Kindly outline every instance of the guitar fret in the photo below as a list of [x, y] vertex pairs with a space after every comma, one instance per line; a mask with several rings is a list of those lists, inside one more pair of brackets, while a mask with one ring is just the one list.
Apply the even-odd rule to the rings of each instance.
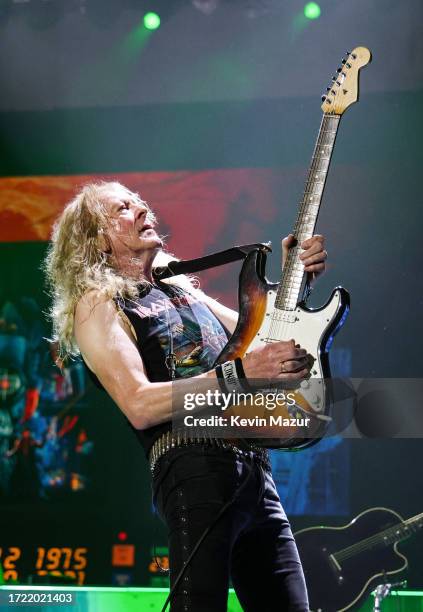
[[289, 286], [281, 296], [287, 300], [293, 299], [295, 296], [292, 290], [290, 290]]
[[323, 184], [321, 183], [317, 183], [313, 182], [308, 185], [306, 190], [305, 193], [306, 196], [315, 194], [323, 191]]
[[[313, 154], [310, 168], [303, 195], [300, 201], [298, 216], [294, 228], [294, 235], [299, 243], [312, 236], [316, 224], [322, 196], [340, 119], [339, 115], [328, 115], [324, 114], [322, 120]], [[276, 308], [287, 310], [295, 310], [304, 280], [304, 267], [299, 258], [301, 250], [298, 246], [289, 251], [275, 303]]]
[[319, 195], [322, 193], [323, 189], [320, 184], [313, 183], [308, 189], [306, 193], [306, 195], [310, 196], [311, 195]]
[[292, 291], [291, 292], [296, 290], [300, 287], [301, 283], [301, 282], [296, 283], [292, 283], [292, 281], [288, 287], [288, 291]]
[[306, 209], [311, 209], [316, 212], [318, 212], [319, 208], [319, 205], [317, 204], [310, 203], [303, 200], [301, 203], [301, 206], [305, 206], [308, 208]]
[[290, 283], [286, 285], [284, 292], [281, 292], [281, 294], [290, 295], [288, 294], [294, 290], [298, 290], [301, 285], [301, 282], [295, 283], [290, 282]]
[[333, 553], [338, 561], [352, 556], [364, 550], [373, 548], [382, 544], [386, 546], [396, 543], [406, 538], [419, 529], [423, 528], [423, 515], [419, 514], [393, 526], [362, 540], [335, 553]]

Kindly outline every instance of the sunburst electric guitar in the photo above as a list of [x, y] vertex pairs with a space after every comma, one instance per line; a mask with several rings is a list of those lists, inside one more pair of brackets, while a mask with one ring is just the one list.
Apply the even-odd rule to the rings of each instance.
[[[325, 305], [317, 309], [307, 308], [306, 303], [309, 288], [303, 266], [299, 257], [302, 251], [299, 245], [313, 235], [317, 220], [329, 166], [341, 117], [347, 108], [358, 100], [358, 78], [360, 69], [369, 63], [371, 55], [367, 48], [357, 47], [344, 58], [325, 95], [322, 104], [323, 116], [293, 234], [298, 245], [290, 249], [283, 271], [280, 283], [270, 283], [265, 277], [265, 266], [268, 249], [264, 247], [254, 251], [247, 256], [240, 274], [239, 295], [239, 317], [235, 332], [215, 363], [220, 363], [244, 356], [263, 343], [270, 343], [293, 338], [307, 351], [312, 361], [311, 377], [295, 388], [295, 403], [280, 407], [270, 415], [269, 411], [254, 404], [249, 406], [232, 406], [230, 410], [245, 417], [264, 418], [268, 426], [261, 423], [253, 433], [253, 427], [248, 428], [256, 444], [270, 448], [294, 449], [307, 447], [321, 437], [331, 419], [331, 395], [327, 382], [330, 376], [328, 353], [334, 336], [344, 322], [349, 309], [349, 296], [347, 291], [341, 287], [336, 288]], [[308, 426], [293, 426], [293, 415], [311, 418]], [[290, 420], [290, 427], [275, 425], [276, 415]]]

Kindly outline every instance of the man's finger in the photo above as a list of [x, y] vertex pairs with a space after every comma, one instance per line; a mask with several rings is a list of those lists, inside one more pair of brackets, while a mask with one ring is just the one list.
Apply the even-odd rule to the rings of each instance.
[[320, 263], [324, 262], [327, 258], [327, 252], [325, 251], [319, 252], [312, 255], [309, 255], [307, 250], [307, 252], [303, 254], [308, 256], [305, 258], [301, 258], [304, 265], [307, 266], [314, 263]]
[[295, 245], [296, 241], [296, 240], [293, 234], [289, 234], [289, 235], [282, 239], [282, 245], [284, 248], [288, 248]]
[[325, 264], [323, 263], [316, 263], [318, 264], [313, 264], [305, 267], [304, 270], [309, 273], [317, 273], [321, 272], [325, 270]]
[[323, 245], [325, 241], [325, 240], [324, 236], [317, 234], [302, 242], [300, 246], [304, 249], [310, 248], [315, 243]]
[[304, 251], [300, 254], [300, 258], [303, 259], [317, 253], [325, 253], [325, 251], [322, 247], [324, 246], [321, 242], [317, 241], [313, 243], [310, 246], [303, 250]]
[[306, 377], [309, 373], [308, 367], [296, 372], [281, 373], [276, 377], [280, 379], [291, 380], [301, 380], [301, 379]]

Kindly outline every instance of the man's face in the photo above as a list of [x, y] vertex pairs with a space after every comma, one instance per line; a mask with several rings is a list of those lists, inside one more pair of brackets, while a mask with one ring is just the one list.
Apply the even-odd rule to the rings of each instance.
[[126, 254], [130, 251], [139, 253], [140, 251], [161, 248], [162, 242], [154, 228], [155, 223], [152, 215], [145, 202], [140, 199], [138, 195], [133, 193], [121, 186], [117, 186], [109, 190], [104, 199], [104, 204], [109, 220], [109, 226], [107, 232], [111, 242], [113, 253], [117, 256], [122, 254]]

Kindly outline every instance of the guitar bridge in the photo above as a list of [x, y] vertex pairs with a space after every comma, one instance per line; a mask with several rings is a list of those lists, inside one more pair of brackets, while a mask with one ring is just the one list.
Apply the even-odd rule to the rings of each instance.
[[329, 558], [329, 563], [331, 567], [335, 574], [338, 584], [342, 584], [344, 580], [344, 579], [341, 573], [340, 573], [342, 568], [334, 555], [335, 554], [330, 554], [328, 558]]

